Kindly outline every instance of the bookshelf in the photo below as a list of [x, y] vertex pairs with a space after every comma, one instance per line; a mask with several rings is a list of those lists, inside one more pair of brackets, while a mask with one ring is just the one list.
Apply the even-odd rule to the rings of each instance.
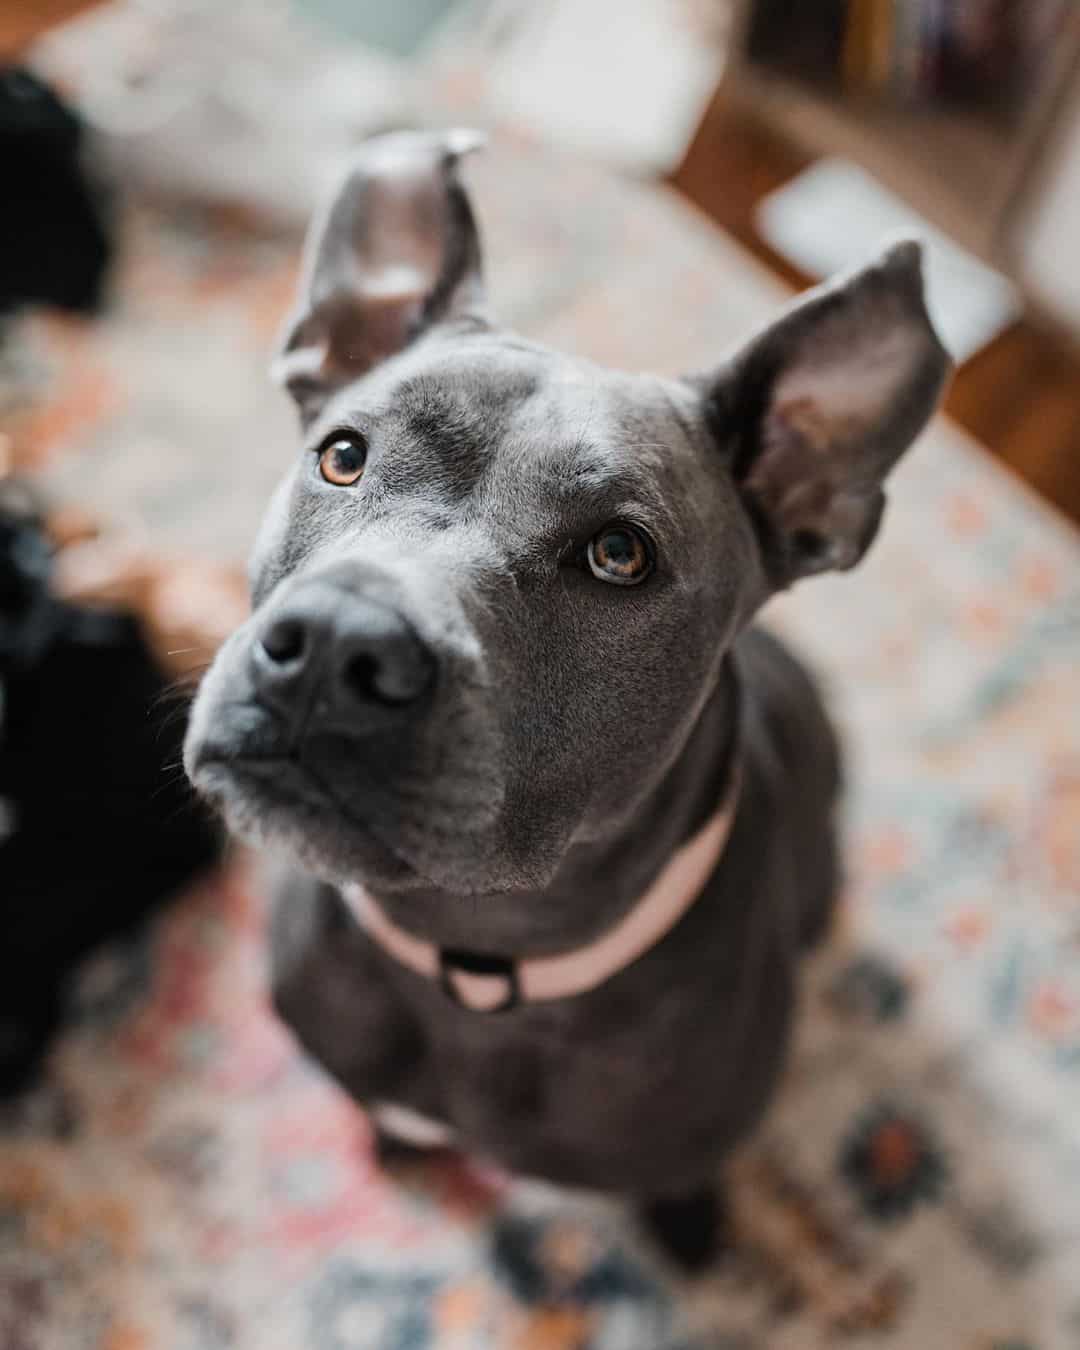
[[[813, 154], [838, 154], [860, 163], [934, 223], [988, 261], [1012, 271], [1012, 225], [1023, 213], [1024, 205], [1080, 73], [1080, 5], [1064, 4], [1056, 37], [1037, 63], [1028, 65], [1005, 96], [1002, 82], [973, 82], [946, 98], [926, 89], [899, 93], [882, 81], [852, 79], [851, 50], [844, 27], [854, 6], [845, 0], [813, 0], [796, 7], [769, 0], [738, 0], [724, 93]], [[894, 12], [917, 9], [922, 0], [883, 0]]]

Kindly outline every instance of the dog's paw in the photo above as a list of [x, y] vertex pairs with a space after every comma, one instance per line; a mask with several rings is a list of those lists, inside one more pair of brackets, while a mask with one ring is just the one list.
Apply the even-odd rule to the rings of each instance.
[[698, 1274], [717, 1261], [729, 1245], [728, 1215], [723, 1193], [719, 1186], [705, 1185], [698, 1189], [679, 1196], [658, 1198], [645, 1202], [640, 1209], [640, 1217], [647, 1231], [666, 1256], [688, 1274]]

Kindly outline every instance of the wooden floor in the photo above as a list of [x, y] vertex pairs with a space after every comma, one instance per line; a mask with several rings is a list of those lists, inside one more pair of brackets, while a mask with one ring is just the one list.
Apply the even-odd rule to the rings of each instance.
[[28, 44], [50, 27], [66, 20], [89, 8], [100, 0], [0, 0], [0, 61], [17, 61]]
[[[958, 371], [945, 407], [956, 420], [1041, 493], [1080, 524], [1080, 349], [1024, 320], [970, 360]], [[675, 186], [790, 283], [802, 286], [810, 281], [759, 239], [752, 219], [759, 198], [789, 179], [809, 162], [808, 157], [746, 114], [730, 107], [719, 93], [680, 168], [671, 179]]]

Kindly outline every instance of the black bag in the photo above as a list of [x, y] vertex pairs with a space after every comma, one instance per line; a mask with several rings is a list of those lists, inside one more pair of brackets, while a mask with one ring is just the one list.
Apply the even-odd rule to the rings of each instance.
[[185, 721], [182, 711], [161, 701], [166, 685], [132, 616], [84, 609], [57, 599], [49, 591], [51, 549], [26, 491], [10, 480], [0, 484], [0, 1095], [16, 1091], [32, 1075], [58, 1022], [67, 978], [79, 960], [99, 943], [128, 931], [168, 896], [216, 860], [220, 852], [220, 834], [197, 805], [178, 765]]
[[77, 311], [94, 311], [100, 301], [109, 253], [103, 190], [92, 182], [81, 160], [82, 129], [77, 118], [49, 88], [26, 70], [0, 67], [0, 163], [3, 167], [3, 208], [0, 212], [0, 314], [28, 302], [42, 302]]

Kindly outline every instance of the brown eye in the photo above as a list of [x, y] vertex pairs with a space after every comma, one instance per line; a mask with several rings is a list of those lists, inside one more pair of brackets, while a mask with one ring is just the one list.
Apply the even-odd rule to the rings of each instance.
[[319, 455], [319, 467], [323, 479], [332, 485], [346, 487], [355, 484], [362, 475], [366, 463], [367, 451], [365, 443], [360, 437], [351, 434], [336, 436], [325, 444]]
[[632, 527], [621, 524], [614, 524], [606, 527], [591, 540], [588, 549], [589, 564], [594, 575], [601, 580], [620, 585], [634, 585], [644, 580], [651, 570], [652, 562], [649, 546], [641, 533]]

